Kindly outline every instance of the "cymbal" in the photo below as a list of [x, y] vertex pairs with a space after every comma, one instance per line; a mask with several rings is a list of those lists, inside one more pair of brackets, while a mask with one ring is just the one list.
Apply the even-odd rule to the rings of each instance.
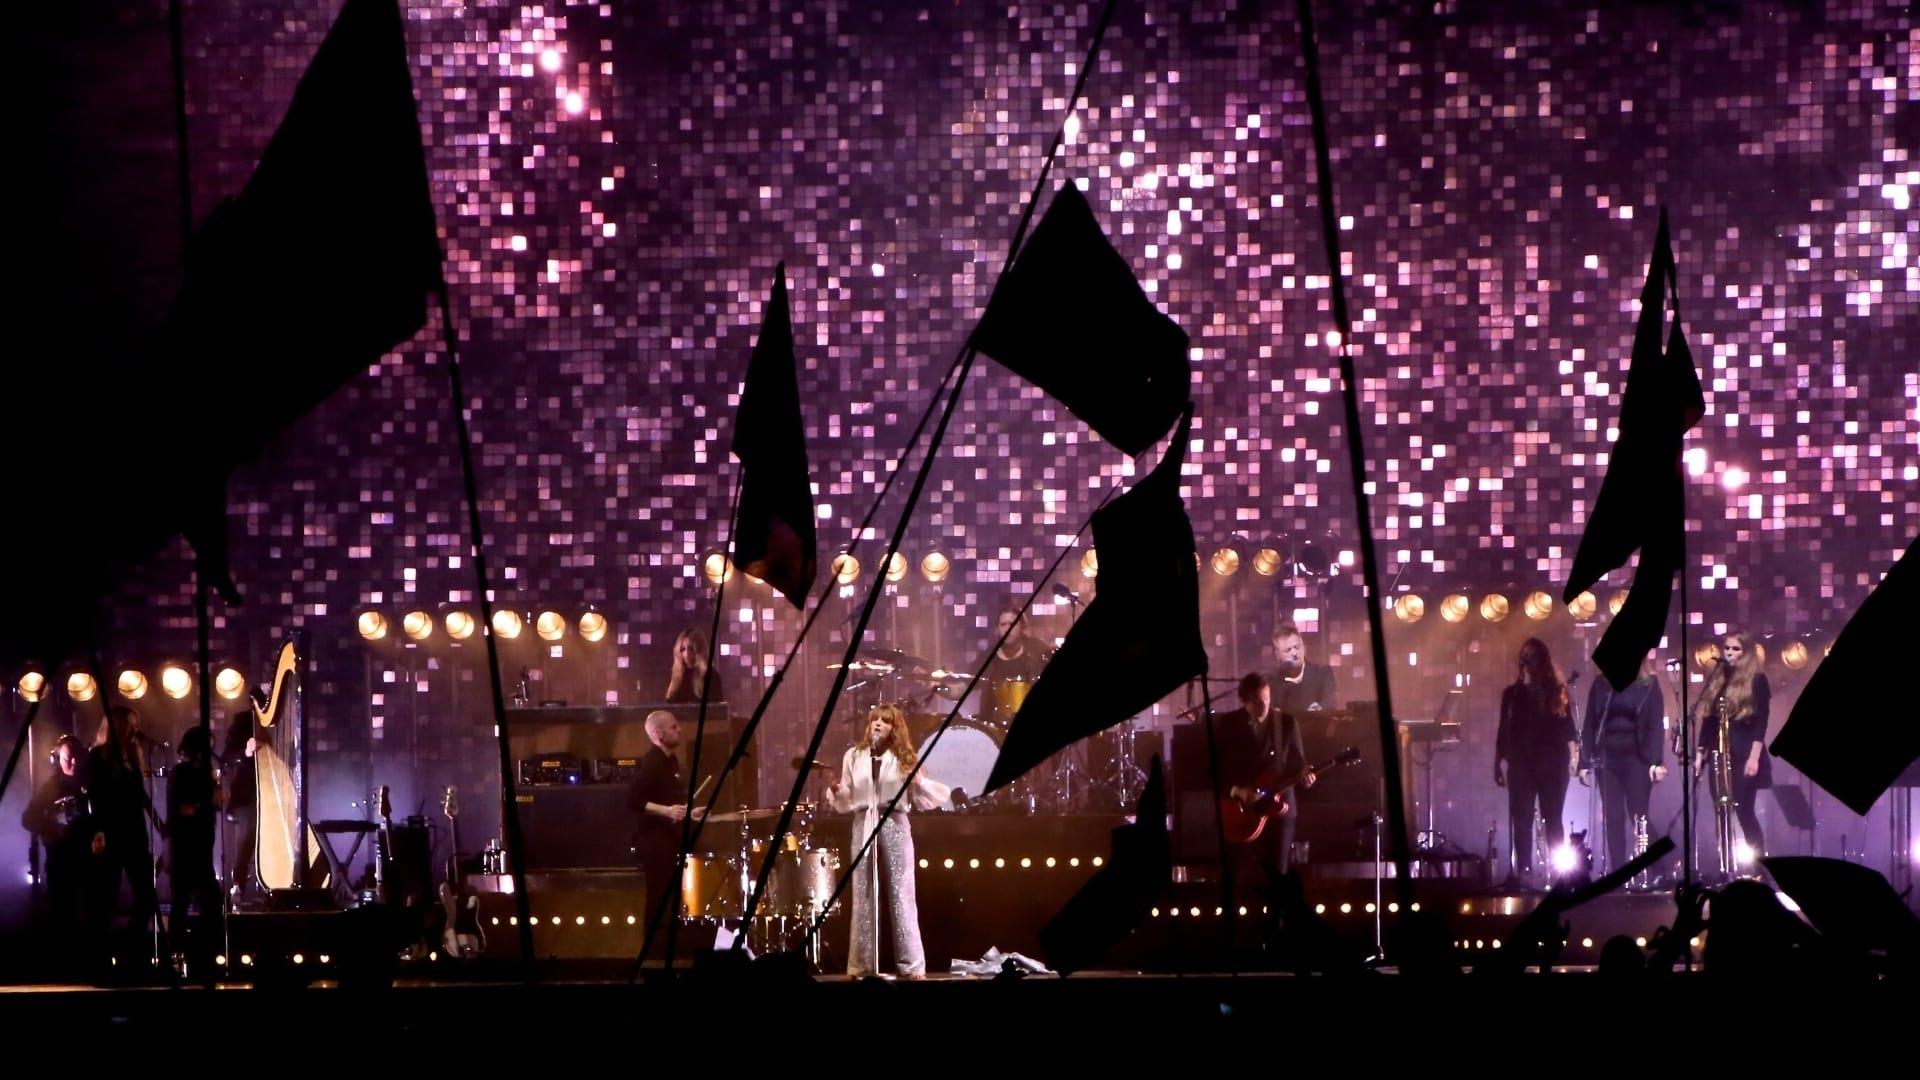
[[[772, 807], [756, 808], [710, 814], [704, 819], [709, 822], [748, 822], [777, 819], [789, 804], [783, 803]], [[799, 810], [810, 810], [814, 804], [804, 801], [794, 805]]]
[[872, 664], [883, 664], [923, 671], [931, 667], [930, 663], [923, 658], [892, 649], [882, 648], [869, 648], [860, 650], [859, 659]]

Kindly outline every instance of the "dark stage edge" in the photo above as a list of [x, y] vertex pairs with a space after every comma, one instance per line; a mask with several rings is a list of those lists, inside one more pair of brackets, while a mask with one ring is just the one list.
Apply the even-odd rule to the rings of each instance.
[[[621, 982], [479, 983], [405, 982], [385, 991], [348, 991], [321, 984], [293, 991], [243, 987], [123, 989], [17, 985], [0, 991], [0, 1030], [83, 1040], [90, 1050], [152, 1051], [182, 1037], [291, 1053], [315, 1032], [363, 1064], [367, 1052], [432, 1054], [473, 1061], [525, 1056], [560, 1066], [678, 1060], [687, 1052], [705, 1060], [812, 1070], [844, 1057], [856, 1032], [888, 1032], [902, 1050], [993, 1071], [1028, 1060], [1061, 1058], [1131, 1073], [1142, 1063], [1168, 1058], [1202, 1064], [1224, 1048], [1282, 1055], [1289, 1061], [1482, 1070], [1518, 1051], [1550, 1053], [1567, 1063], [1666, 1047], [1701, 1054], [1702, 1025], [1737, 1025], [1742, 1054], [1831, 1042], [1807, 1021], [1828, 1013], [1884, 1038], [1898, 1018], [1911, 1015], [1914, 989], [1880, 982], [1798, 989], [1763, 1004], [1749, 987], [1691, 973], [1625, 987], [1590, 971], [1558, 970], [1497, 982], [1486, 978], [1416, 979], [1387, 970], [1341, 980], [1271, 974], [1146, 975], [1109, 971], [1001, 982], [940, 976], [916, 983], [827, 977], [799, 984], [682, 981], [628, 986]], [[1760, 1031], [1751, 1029], [1758, 1008], [1776, 1018]]]

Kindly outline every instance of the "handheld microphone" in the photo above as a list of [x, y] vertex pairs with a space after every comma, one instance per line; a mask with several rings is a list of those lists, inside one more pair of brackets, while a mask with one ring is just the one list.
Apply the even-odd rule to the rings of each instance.
[[1078, 606], [1081, 602], [1076, 592], [1068, 587], [1063, 583], [1056, 582], [1053, 586], [1053, 592], [1056, 597], [1066, 600], [1071, 604]]

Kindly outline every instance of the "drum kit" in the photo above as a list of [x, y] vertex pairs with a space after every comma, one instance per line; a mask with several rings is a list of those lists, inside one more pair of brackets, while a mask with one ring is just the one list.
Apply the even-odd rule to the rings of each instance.
[[[786, 835], [748, 933], [748, 943], [759, 952], [790, 951], [802, 944], [808, 925], [827, 910], [841, 863], [838, 849], [810, 846], [814, 804], [795, 804], [791, 831]], [[738, 825], [738, 847], [714, 845], [707, 851], [688, 855], [681, 882], [681, 917], [686, 923], [740, 921], [772, 840], [772, 830], [785, 807], [769, 807], [716, 813], [706, 817], [706, 828], [724, 832], [728, 827]], [[816, 934], [808, 946], [817, 965], [820, 939]]]
[[[865, 649], [847, 669], [865, 677], [849, 685], [848, 708], [856, 728], [874, 704], [897, 703], [904, 712], [926, 776], [967, 794], [967, 801], [955, 809], [965, 813], [1054, 814], [1114, 812], [1133, 806], [1145, 785], [1146, 773], [1137, 764], [1134, 723], [1129, 721], [1063, 751], [989, 797], [981, 798], [1005, 736], [1035, 682], [1023, 677], [982, 678], [969, 689], [971, 674], [939, 668], [919, 657], [892, 649]], [[955, 717], [943, 733], [939, 728], [950, 712]]]

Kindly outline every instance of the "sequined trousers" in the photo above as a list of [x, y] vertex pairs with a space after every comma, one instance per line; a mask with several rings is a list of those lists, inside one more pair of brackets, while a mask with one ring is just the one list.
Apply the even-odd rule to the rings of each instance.
[[[925, 973], [925, 960], [918, 919], [915, 881], [916, 865], [911, 828], [906, 813], [895, 813], [886, 820], [875, 843], [854, 873], [848, 974], [857, 977], [875, 973], [879, 967], [879, 926], [875, 889], [882, 891], [887, 903], [885, 922], [890, 923], [894, 960], [899, 975], [917, 975]], [[852, 838], [855, 852], [866, 839], [864, 829]], [[862, 814], [855, 821], [865, 822], [868, 818]]]

